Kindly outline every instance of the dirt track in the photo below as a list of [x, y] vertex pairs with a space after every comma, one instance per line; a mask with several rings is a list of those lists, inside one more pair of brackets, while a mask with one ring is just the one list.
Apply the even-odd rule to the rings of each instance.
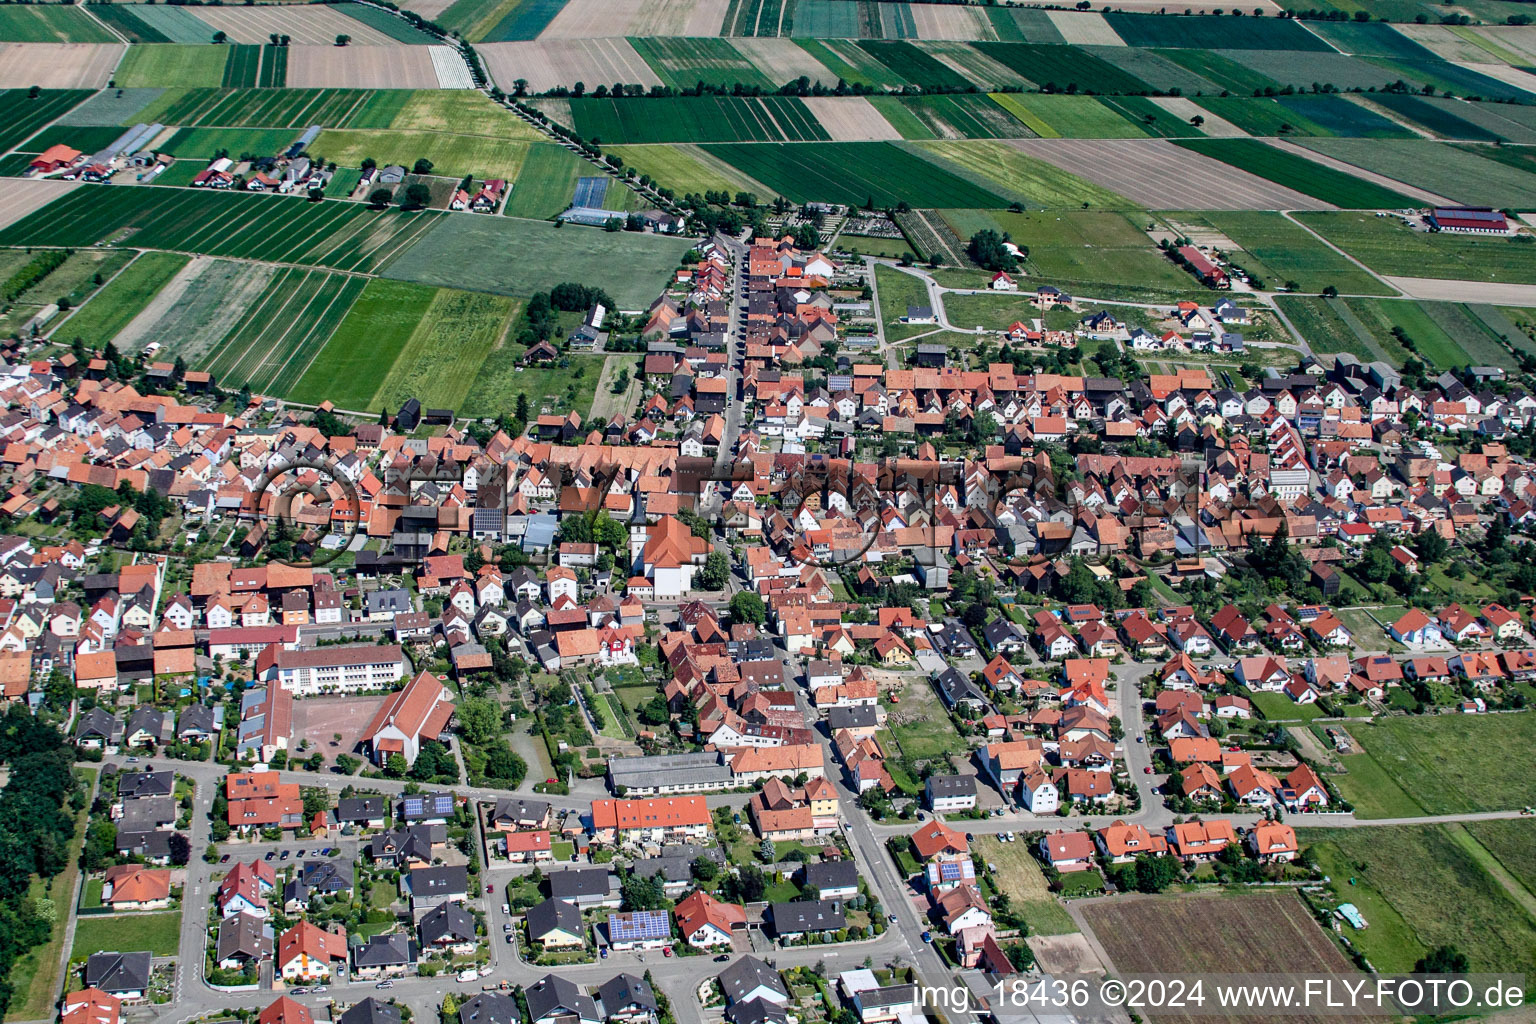
[[1330, 210], [1336, 207], [1210, 158], [1177, 147], [1162, 139], [1129, 140], [1029, 139], [1007, 143], [1024, 152], [1108, 188], [1152, 209], [1271, 210]]

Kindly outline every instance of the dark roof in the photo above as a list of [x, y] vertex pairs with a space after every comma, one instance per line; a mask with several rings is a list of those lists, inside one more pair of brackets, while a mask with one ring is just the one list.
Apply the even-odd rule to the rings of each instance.
[[510, 995], [497, 992], [481, 992], [464, 1001], [460, 1006], [459, 1013], [460, 1024], [521, 1024], [521, 1015], [516, 1000]]
[[598, 987], [598, 994], [605, 1015], [610, 1016], [623, 1009], [637, 1006], [654, 1012], [660, 1010], [650, 984], [644, 979], [627, 973], [621, 973]]
[[118, 793], [120, 798], [125, 800], [157, 796], [168, 796], [174, 793], [175, 779], [174, 772], [166, 770], [159, 771], [147, 769], [142, 771], [124, 772], [118, 778]]
[[85, 972], [86, 987], [95, 987], [112, 994], [147, 990], [151, 973], [151, 963], [152, 957], [150, 952], [103, 952], [92, 954], [87, 961]]
[[255, 958], [271, 954], [273, 947], [273, 936], [269, 923], [248, 913], [237, 913], [221, 919], [217, 940], [217, 959], [224, 960], [239, 955]]
[[535, 1023], [566, 1014], [575, 1014], [580, 1020], [598, 1020], [595, 1002], [572, 981], [549, 973], [524, 991], [530, 1017]]
[[840, 929], [846, 926], [846, 919], [841, 909], [831, 902], [822, 900], [771, 904], [771, 913], [775, 930], [779, 935], [792, 934], [809, 931], [823, 931]]
[[829, 861], [805, 865], [803, 872], [806, 883], [819, 889], [852, 886], [857, 887], [860, 877], [857, 865], [851, 861]]
[[357, 967], [381, 967], [407, 965], [415, 961], [409, 934], [397, 932], [385, 935], [376, 935], [371, 937], [366, 944], [356, 947], [354, 953], [354, 962]]
[[726, 968], [718, 977], [723, 992], [730, 1004], [740, 1002], [758, 987], [765, 986], [787, 999], [788, 991], [778, 973], [761, 959], [748, 955], [740, 958]]
[[551, 898], [529, 908], [524, 913], [530, 940], [536, 941], [558, 929], [579, 937], [585, 932], [581, 913], [576, 906], [564, 900]]
[[339, 800], [334, 816], [339, 823], [354, 823], [383, 818], [384, 814], [384, 798], [380, 796], [360, 798], [344, 798]]
[[341, 1014], [338, 1024], [401, 1024], [401, 1013], [395, 1005], [378, 1000], [370, 996], [357, 1003]]
[[468, 893], [468, 876], [467, 867], [463, 865], [414, 868], [409, 875], [409, 882], [413, 901], [429, 900], [457, 893]]
[[606, 867], [569, 869], [548, 873], [551, 895], [557, 899], [569, 899], [581, 896], [606, 896], [610, 890], [609, 885], [609, 872]]
[[445, 901], [423, 916], [418, 926], [422, 945], [432, 945], [444, 939], [471, 941], [475, 938], [476, 931], [473, 917], [459, 906]]

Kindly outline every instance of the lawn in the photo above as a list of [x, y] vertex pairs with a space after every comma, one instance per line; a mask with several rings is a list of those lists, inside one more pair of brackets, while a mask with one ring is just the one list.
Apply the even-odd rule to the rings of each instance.
[[[42, 126], [58, 118], [91, 95], [88, 90], [42, 90], [34, 98], [28, 89], [11, 89], [0, 92], [0, 150], [9, 151], [34, 134]], [[32, 144], [38, 153], [50, 143], [48, 139], [38, 139]], [[31, 9], [0, 6], [0, 10]]]
[[1431, 814], [1513, 809], [1536, 803], [1536, 712], [1524, 712], [1484, 716], [1454, 714], [1389, 718], [1372, 725], [1360, 723], [1350, 732], [1381, 769]]
[[906, 325], [899, 322], [901, 317], [905, 316], [909, 306], [928, 305], [929, 301], [926, 289], [922, 281], [914, 276], [886, 266], [876, 266], [875, 271], [875, 281], [881, 319], [888, 339], [899, 340], [935, 329], [934, 325]]
[[1080, 209], [1085, 202], [1094, 208], [1131, 209], [1136, 205], [1114, 192], [1022, 152], [1001, 141], [927, 141], [902, 144], [904, 149], [927, 154], [939, 164], [952, 166], [957, 174], [986, 189], [995, 189], [1033, 209]]
[[0, 4], [0, 42], [15, 43], [111, 43], [119, 41], [113, 34], [78, 7], [52, 4]]
[[830, 137], [803, 101], [793, 97], [746, 98], [723, 96], [605, 99], [585, 98], [569, 100], [575, 129], [583, 138], [621, 144], [772, 141], [826, 141]]
[[1233, 241], [1243, 251], [1229, 254], [1252, 273], [1262, 275], [1268, 288], [1280, 288], [1293, 281], [1301, 292], [1318, 293], [1330, 285], [1347, 294], [1387, 294], [1387, 289], [1374, 276], [1356, 266], [1305, 229], [1278, 213], [1266, 211], [1213, 211], [1199, 213], [1170, 215], [1177, 222], [1203, 222]]
[[[1365, 819], [1413, 817], [1422, 816], [1425, 809], [1368, 753], [1357, 753], [1339, 757], [1346, 772], [1331, 777], [1341, 795], [1350, 802], [1357, 817]], [[1351, 736], [1358, 736], [1359, 728], [1351, 728]]]
[[[424, 238], [384, 268], [383, 277], [447, 287], [458, 287], [523, 298], [567, 280], [604, 288], [623, 309], [640, 309], [653, 300], [690, 244], [690, 239], [574, 226], [565, 227], [508, 217], [444, 216]], [[516, 260], [486, 260], [485, 253], [517, 253]]]
[[1253, 139], [1186, 139], [1174, 141], [1176, 145], [1218, 160], [1302, 193], [1347, 209], [1409, 208], [1420, 204], [1403, 195]]
[[464, 135], [430, 131], [325, 130], [311, 146], [311, 151], [341, 165], [359, 166], [365, 158], [372, 158], [381, 166], [394, 163], [411, 168], [421, 157], [431, 161], [433, 174], [455, 177], [470, 175], [512, 180], [518, 177], [530, 144], [487, 135]]
[[993, 836], [981, 835], [971, 845], [972, 858], [993, 866], [992, 879], [1000, 891], [1008, 895], [1010, 911], [1023, 919], [1029, 934], [1053, 935], [1074, 933], [1078, 930], [1071, 917], [1051, 892], [1038, 862], [1030, 852], [1032, 844], [1025, 842], [1002, 843]]
[[1273, 722], [1286, 721], [1294, 721], [1309, 722], [1321, 716], [1322, 710], [1315, 704], [1299, 705], [1285, 694], [1265, 691], [1249, 691], [1247, 697], [1265, 719]]
[[703, 146], [704, 150], [720, 158], [796, 202], [817, 200], [857, 205], [893, 206], [902, 202], [921, 207], [1000, 207], [1008, 204], [998, 193], [974, 184], [960, 176], [887, 142], [851, 143], [723, 144]]
[[948, 755], [965, 757], [969, 748], [945, 712], [931, 684], [925, 678], [917, 677], [908, 682], [902, 692], [900, 704], [887, 711], [887, 728], [896, 741], [901, 752], [908, 758], [918, 760], [941, 759]]
[[108, 951], [128, 952], [148, 950], [156, 956], [174, 956], [178, 951], [179, 932], [181, 916], [178, 912], [138, 914], [107, 917], [80, 917], [76, 926], [74, 943], [70, 956], [71, 961], [82, 960], [95, 952]]
[[[1536, 178], [1528, 170], [1485, 158], [1451, 143], [1417, 139], [1372, 140], [1328, 139], [1309, 139], [1303, 143], [1307, 148], [1466, 204], [1500, 207], [1530, 208], [1536, 205]], [[1410, 202], [1408, 206], [1423, 206], [1422, 202]]]
[[1369, 926], [1362, 931], [1344, 931], [1382, 973], [1405, 973], [1432, 947], [1451, 944], [1468, 956], [1473, 971], [1528, 970], [1536, 953], [1536, 923], [1451, 832], [1460, 826], [1429, 825], [1343, 829], [1299, 829], [1298, 840], [1311, 847], [1337, 898], [1356, 904]]
[[73, 314], [58, 330], [60, 339], [83, 338], [88, 348], [100, 348], [117, 335], [190, 260], [187, 256], [172, 253], [148, 252], [141, 255]]
[[223, 84], [225, 69], [232, 47], [191, 44], [161, 44], [131, 45], [118, 68], [113, 81], [116, 87], [215, 87]]
[[1341, 212], [1337, 213], [1304, 213], [1296, 216], [1308, 226], [1381, 274], [1434, 278], [1525, 283], [1536, 280], [1536, 247], [1507, 238], [1452, 235], [1414, 231], [1395, 217], [1377, 217], [1364, 213]]
[[0, 245], [62, 245], [86, 248], [104, 240], [128, 237], [134, 246], [262, 260], [321, 265], [345, 270], [370, 271], [431, 228], [441, 215], [429, 212], [375, 211], [358, 204], [337, 201], [309, 202], [299, 198], [158, 188], [77, 189], [0, 232]]

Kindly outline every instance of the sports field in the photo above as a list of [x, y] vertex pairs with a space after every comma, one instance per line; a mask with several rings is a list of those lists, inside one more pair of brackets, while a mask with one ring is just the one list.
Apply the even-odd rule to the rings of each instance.
[[[1322, 165], [1256, 140], [1246, 139], [1191, 139], [1175, 141], [1176, 145], [1235, 167], [1336, 206], [1347, 209], [1407, 208], [1418, 205], [1415, 201], [1401, 194]], [[1384, 144], [1374, 141], [1368, 144], [1374, 146]]]
[[1522, 283], [1536, 282], [1536, 247], [1506, 238], [1433, 234], [1413, 230], [1394, 217], [1378, 217], [1365, 213], [1342, 212], [1333, 214], [1313, 213], [1296, 215], [1303, 222], [1377, 272], [1397, 276]]
[[53, 43], [108, 43], [117, 41], [115, 36], [78, 7], [58, 4], [2, 4], [0, 8], [0, 42]]
[[358, 204], [335, 201], [313, 203], [299, 198], [152, 188], [78, 189], [0, 232], [0, 244], [86, 246], [121, 240], [137, 247], [197, 252], [231, 257], [296, 263], [367, 272], [389, 260], [428, 231], [439, 215], [428, 212], [374, 211]]
[[8, 151], [30, 137], [42, 126], [60, 117], [72, 107], [86, 99], [91, 94], [85, 90], [42, 90], [34, 98], [27, 89], [0, 90], [0, 151]]
[[[522, 298], [570, 280], [603, 288], [625, 309], [641, 309], [656, 297], [661, 283], [689, 247], [690, 239], [551, 224], [507, 217], [471, 216], [443, 216], [423, 239], [384, 268], [384, 277], [446, 287], [459, 287]], [[517, 253], [517, 259], [487, 260], [487, 253]]]
[[[1491, 971], [1531, 964], [1536, 952], [1536, 924], [1522, 902], [1529, 906], [1530, 892], [1516, 881], [1514, 894], [1487, 870], [1498, 862], [1493, 853], [1477, 842], [1477, 833], [1457, 824], [1337, 829], [1297, 829], [1298, 841], [1311, 847], [1321, 869], [1332, 879], [1329, 887], [1339, 900], [1354, 903], [1369, 925], [1363, 930], [1345, 929], [1345, 933], [1371, 961], [1375, 969], [1385, 974], [1411, 971], [1419, 958], [1438, 945], [1452, 945], [1468, 956], [1472, 971]], [[1530, 822], [1506, 823], [1523, 827], [1526, 845], [1533, 839]]]
[[906, 152], [891, 143], [864, 143], [782, 144], [740, 144], [710, 145], [703, 148], [797, 202], [817, 200], [859, 205], [871, 200], [878, 207], [902, 202], [923, 207], [988, 207], [1008, 205], [1000, 195]]
[[63, 339], [83, 338], [88, 348], [99, 349], [112, 339], [137, 316], [159, 291], [187, 265], [189, 257], [174, 253], [146, 252], [105, 285], [57, 329], [56, 338]]
[[160, 43], [130, 46], [113, 79], [118, 87], [217, 87], [224, 84], [226, 64], [230, 57], [231, 47], [223, 46]]
[[585, 139], [600, 139], [602, 143], [636, 144], [686, 142], [824, 141], [830, 138], [801, 99], [775, 96], [754, 99], [714, 96], [649, 99], [571, 99], [570, 104], [575, 130]]

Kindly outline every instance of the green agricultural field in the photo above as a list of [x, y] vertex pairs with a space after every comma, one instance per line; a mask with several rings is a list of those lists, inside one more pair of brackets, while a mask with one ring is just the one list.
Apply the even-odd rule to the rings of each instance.
[[1509, 354], [1486, 324], [1463, 304], [1438, 302], [1403, 304], [1408, 311], [1399, 321], [1415, 344], [1420, 359], [1440, 368], [1471, 365], [1494, 365], [1509, 358]]
[[1167, 111], [1148, 98], [1137, 96], [1104, 97], [1101, 101], [1107, 108], [1121, 114], [1149, 134], [1162, 137], [1198, 137], [1204, 135], [1203, 131], [1181, 117]]
[[1377, 217], [1365, 213], [1299, 213], [1298, 219], [1379, 273], [1398, 276], [1527, 283], [1536, 280], [1536, 247], [1505, 238], [1432, 234], [1413, 230], [1394, 217]]
[[[473, 216], [441, 216], [430, 233], [384, 269], [383, 277], [523, 297], [569, 280], [604, 288], [625, 309], [642, 309], [654, 299], [690, 244], [690, 239], [551, 224], [507, 217]], [[486, 260], [486, 252], [519, 254], [516, 260]]]
[[1399, 973], [1412, 970], [1417, 960], [1435, 946], [1451, 945], [1467, 955], [1475, 972], [1529, 968], [1536, 956], [1536, 921], [1480, 863], [1465, 841], [1471, 837], [1457, 824], [1343, 829], [1298, 829], [1298, 840], [1312, 851], [1338, 899], [1356, 904], [1369, 925], [1364, 931], [1344, 930], [1381, 973]]
[[649, 99], [573, 99], [569, 101], [576, 132], [586, 139], [599, 139], [602, 143], [639, 144], [675, 142], [824, 141], [830, 137], [801, 99], [788, 97], [751, 98], [704, 96]]
[[934, 141], [903, 144], [905, 148], [925, 154], [984, 188], [995, 189], [1031, 208], [1056, 208], [1079, 209], [1084, 202], [1098, 208], [1127, 209], [1135, 207], [1131, 201], [1100, 186], [1019, 151], [1003, 142], [987, 141]]
[[498, 5], [492, 15], [474, 25], [468, 38], [476, 42], [535, 40], [565, 6], [566, 0], [510, 0]]
[[83, 338], [88, 348], [101, 348], [118, 334], [189, 261], [189, 257], [173, 253], [147, 252], [141, 255], [82, 306], [57, 330], [59, 339]]
[[[591, 165], [562, 146], [536, 142], [530, 146], [520, 174], [503, 211], [506, 216], [539, 219], [550, 219], [570, 206], [577, 178], [591, 169]], [[610, 190], [618, 187], [610, 182]]]
[[853, 39], [797, 39], [796, 42], [832, 74], [852, 84], [866, 85], [872, 88], [898, 88], [904, 84], [900, 77], [889, 68], [863, 49]]
[[[999, 96], [997, 101], [1042, 137], [1087, 138], [1139, 138], [1147, 136], [1146, 132], [1095, 97], [1037, 94], [1010, 94]], [[1049, 127], [1050, 131], [1041, 131], [1035, 121]]]
[[[176, 40], [134, 13], [131, 7], [139, 5], [121, 5], [103, 4], [100, 11], [95, 12], [98, 19], [113, 28], [131, 43], [158, 43], [179, 41], [190, 42], [200, 41], [202, 37], [196, 39]], [[186, 17], [200, 26], [204, 24], [187, 12]], [[168, 8], [180, 12], [183, 8]], [[145, 4], [144, 9], [150, 9]]]
[[20, 145], [19, 150], [33, 155], [55, 144], [67, 145], [84, 153], [93, 153], [106, 147], [122, 136], [124, 129], [120, 126], [74, 126], [55, 124], [48, 127]]
[[63, 245], [83, 248], [118, 239], [131, 241], [132, 246], [330, 267], [367, 273], [399, 253], [431, 228], [440, 215], [429, 212], [375, 211], [359, 204], [336, 201], [313, 203], [299, 198], [155, 188], [78, 189], [0, 231], [0, 245]]
[[402, 43], [417, 45], [435, 44], [439, 42], [437, 38], [417, 28], [405, 20], [385, 10], [357, 3], [340, 3], [335, 5], [334, 9]]
[[[1131, 214], [1098, 210], [1065, 210], [1040, 213], [1016, 213], [1005, 211], [946, 211], [946, 216], [962, 239], [987, 226], [1028, 247], [1029, 256], [1023, 268], [1031, 276], [1100, 294], [1091, 286], [1133, 283], [1139, 287], [1174, 292], [1189, 289], [1189, 276], [1159, 252]], [[985, 310], [990, 304], [971, 300], [981, 297], [947, 296], [946, 301], [952, 323], [959, 328], [979, 325], [1006, 327], [1024, 313], [1010, 307], [1006, 322], [994, 323], [994, 317], [977, 318], [955, 312], [956, 308]]]
[[244, 386], [267, 393], [285, 395], [297, 383], [345, 316], [366, 282], [365, 278], [284, 267], [269, 281], [264, 291], [212, 351], [210, 356], [195, 365], [210, 372], [216, 380], [229, 387]]
[[1254, 50], [1228, 49], [1219, 54], [1238, 63], [1255, 73], [1273, 80], [1277, 88], [1288, 84], [1298, 89], [1309, 89], [1313, 82], [1329, 84], [1340, 90], [1382, 88], [1404, 77], [1401, 71], [1385, 68], [1366, 60], [1334, 52], [1301, 52], [1281, 50]]
[[1529, 820], [1508, 819], [1466, 822], [1463, 826], [1470, 835], [1495, 858], [1500, 865], [1513, 876], [1530, 892], [1536, 893], [1536, 823]]
[[1371, 57], [1365, 61], [1393, 76], [1393, 81], [1401, 79], [1422, 91], [1424, 86], [1432, 85], [1442, 92], [1451, 95], [1520, 102], [1528, 101], [1530, 94], [1518, 86], [1508, 84], [1474, 70], [1441, 60], [1416, 61]]
[[1303, 123], [1318, 126], [1322, 130], [1308, 134], [1357, 138], [1412, 138], [1412, 132], [1369, 108], [1354, 98], [1331, 95], [1298, 95], [1278, 98], [1275, 102]]
[[1401, 365], [1414, 354], [1391, 334], [1393, 327], [1401, 328], [1416, 347], [1417, 358], [1428, 365], [1443, 368], [1467, 364], [1467, 357], [1455, 340], [1430, 316], [1422, 305], [1404, 300], [1363, 299], [1351, 297], [1342, 301], [1348, 313], [1368, 331], [1393, 365]]
[[352, 124], [338, 127], [366, 128], [385, 127], [396, 130], [414, 130], [490, 136], [512, 140], [543, 141], [548, 137], [476, 90], [417, 90], [413, 91], [395, 91], [392, 95], [403, 97], [397, 106], [380, 108], [375, 100]]
[[147, 950], [157, 957], [177, 955], [181, 913], [135, 913], [104, 917], [82, 916], [76, 924], [70, 961], [82, 961], [94, 953], [104, 951]]
[[[1528, 145], [1536, 142], [1536, 119], [1531, 116], [1531, 111], [1509, 104], [1476, 103], [1440, 97], [1421, 99], [1432, 107], [1447, 111], [1512, 142]], [[1505, 162], [1502, 157], [1513, 154], [1516, 158], [1510, 165], [1530, 169], [1536, 162], [1536, 155], [1529, 149], [1515, 149], [1507, 147], [1478, 147], [1477, 151], [1489, 158]]]
[[57, 302], [67, 301], [71, 305], [81, 305], [96, 289], [95, 279], [98, 275], [105, 281], [128, 263], [132, 254], [112, 251], [93, 250], [73, 253], [62, 264], [23, 293], [0, 314], [0, 332], [8, 336], [18, 333], [25, 324], [41, 313], [44, 307]]
[[1321, 165], [1302, 157], [1256, 140], [1244, 139], [1192, 139], [1175, 141], [1176, 145], [1215, 159], [1340, 207], [1350, 209], [1406, 208], [1417, 205], [1416, 201], [1382, 187]]
[[[407, 90], [284, 89], [244, 90], [206, 88], [167, 91], [137, 114], [137, 118], [183, 126], [228, 126], [303, 129], [316, 124], [332, 127], [389, 127], [394, 116], [414, 94]], [[387, 112], [381, 123], [365, 123], [379, 121], [374, 112]]]
[[1017, 138], [1031, 137], [1034, 133], [1005, 109], [986, 95], [976, 94], [960, 94], [902, 98], [878, 98], [872, 101], [889, 122], [891, 105], [906, 112], [920, 124], [923, 134], [909, 135], [906, 130], [892, 121], [905, 138], [976, 139]]
[[[96, 93], [63, 114], [59, 119], [59, 124], [78, 126], [126, 126], [138, 123], [138, 114], [162, 95], [164, 90], [149, 88], [145, 89], [124, 89], [104, 90]], [[46, 96], [51, 94], [45, 90], [41, 95]], [[4, 118], [0, 116], [0, 124], [4, 124]]]
[[339, 409], [373, 412], [380, 387], [429, 309], [438, 289], [404, 282], [372, 279], [366, 285], [324, 347], [288, 395], [295, 402], [316, 404], [330, 399]]
[[951, 207], [987, 207], [1007, 205], [1001, 196], [888, 143], [827, 143], [819, 144], [736, 144], [710, 145], [703, 148], [798, 203], [815, 200], [861, 205], [870, 200], [878, 207], [904, 202], [914, 206]]
[[1163, 56], [1237, 96], [1245, 96], [1266, 88], [1277, 88], [1280, 84], [1271, 78], [1230, 58], [1211, 51], [1188, 49], [1165, 49], [1158, 52]]
[[180, 129], [162, 148], [180, 160], [207, 160], [220, 150], [227, 150], [232, 157], [250, 156], [254, 157], [274, 156], [284, 151], [296, 141], [300, 133], [294, 129], [253, 129], [199, 127]]
[[1342, 318], [1335, 305], [1342, 305], [1339, 299], [1331, 300], [1311, 296], [1283, 295], [1275, 299], [1278, 308], [1317, 354], [1349, 353], [1364, 361], [1372, 361], [1383, 357], [1383, 353], [1372, 348], [1367, 339], [1357, 335]]
[[223, 46], [168, 44], [131, 45], [115, 73], [114, 84], [120, 87], [217, 87], [223, 83], [225, 68], [231, 48]]
[[1019, 89], [1028, 88], [1027, 80], [1018, 72], [999, 63], [984, 55], [967, 42], [947, 40], [920, 41], [916, 44], [920, 50], [956, 68], [961, 74], [977, 84], [982, 90]]
[[[438, 290], [426, 314], [394, 362], [370, 407], [398, 408], [408, 397], [418, 397], [424, 406], [467, 410], [466, 401], [490, 352], [510, 342], [507, 335], [519, 303], [507, 297], [445, 289]], [[475, 409], [481, 415], [491, 410]]]
[[224, 71], [221, 84], [227, 88], [252, 88], [257, 87], [262, 46], [242, 44], [229, 46], [229, 55]]
[[637, 146], [605, 147], [606, 151], [616, 154], [625, 160], [626, 166], [648, 175], [660, 185], [672, 189], [679, 195], [714, 190], [755, 192], [761, 200], [772, 197], [772, 190], [696, 146], [684, 145]]
[[910, 306], [925, 306], [930, 304], [926, 288], [919, 278], [887, 266], [877, 265], [875, 269], [875, 288], [879, 306], [879, 312], [888, 340], [900, 340], [937, 329], [934, 325], [906, 325], [899, 322]]
[[511, 180], [518, 176], [529, 149], [530, 143], [477, 135], [462, 135], [422, 131], [382, 131], [346, 129], [323, 131], [310, 148], [312, 152], [323, 154], [327, 160], [346, 166], [359, 166], [365, 158], [372, 158], [381, 166], [394, 163], [410, 168], [422, 157], [432, 162], [432, 174], [452, 177], [470, 175]]
[[1412, 122], [1416, 123], [1439, 137], [1484, 142], [1508, 141], [1505, 136], [1458, 116], [1443, 106], [1434, 105], [1419, 97], [1407, 94], [1384, 94], [1372, 98], [1374, 102]]
[[1435, 60], [1435, 54], [1388, 24], [1381, 22], [1333, 22], [1318, 20], [1308, 23], [1307, 27], [1344, 52], [1359, 56], [1377, 56], [1419, 60]]
[[732, 87], [739, 83], [744, 86], [756, 86], [769, 92], [778, 87], [726, 39], [715, 37], [699, 38], [633, 38], [630, 43], [662, 81], [678, 89], [693, 88], [700, 80], [709, 85]]
[[1221, 87], [1169, 57], [1174, 51], [1159, 51], [1135, 47], [1095, 45], [1083, 45], [1080, 49], [1147, 83], [1151, 88], [1162, 92], [1191, 96], [1220, 91]]
[[1432, 815], [1511, 809], [1536, 804], [1536, 713], [1524, 712], [1485, 716], [1448, 715], [1397, 717], [1351, 726], [1351, 734], [1380, 767]]
[[1289, 107], [1282, 106], [1276, 98], [1259, 98], [1203, 96], [1193, 101], [1210, 112], [1229, 121], [1250, 135], [1262, 137], [1283, 137], [1316, 135], [1323, 136], [1331, 134], [1327, 128], [1308, 119]]
[[1116, 13], [1105, 14], [1104, 19], [1129, 46], [1184, 48], [1204, 50], [1251, 49], [1260, 50], [1327, 51], [1329, 46], [1297, 22], [1272, 18], [1192, 17], [1169, 15]]
[[1233, 255], [1248, 271], [1260, 274], [1269, 288], [1281, 288], [1294, 281], [1299, 291], [1316, 294], [1331, 285], [1346, 294], [1390, 294], [1389, 290], [1372, 275], [1358, 267], [1303, 228], [1279, 213], [1266, 211], [1218, 211], [1169, 215], [1178, 223], [1204, 223], [1234, 242], [1243, 252]]
[[0, 4], [0, 42], [47, 43], [109, 43], [118, 41], [115, 36], [78, 7], [53, 4]]
[[1012, 69], [1048, 91], [1065, 90], [1091, 93], [1134, 94], [1150, 91], [1149, 85], [1133, 75], [1077, 47], [1044, 45], [1025, 43], [977, 42], [975, 47], [986, 55]]
[[973, 84], [950, 67], [908, 42], [899, 40], [860, 41], [859, 47], [890, 69], [902, 81], [918, 85], [925, 89], [963, 89]]
[[[846, 0], [800, 0], [795, 11], [796, 16], [791, 32], [793, 36], [816, 39], [851, 38], [868, 37], [869, 33], [860, 31], [860, 5]], [[756, 32], [753, 27], [760, 21], [758, 10], [762, 5], [762, 0], [741, 0], [741, 14], [738, 19], [739, 34], [752, 35], [773, 35], [772, 31]]]
[[[28, 89], [0, 90], [0, 151], [8, 151], [30, 137], [44, 125], [62, 116], [73, 107], [91, 95], [88, 90], [42, 90], [34, 98]], [[39, 153], [47, 140], [37, 140]]]
[[262, 49], [262, 54], [258, 84], [262, 88], [281, 88], [286, 86], [289, 48], [265, 44]]
[[[1305, 140], [1302, 144], [1321, 153], [1466, 204], [1500, 207], [1536, 208], [1536, 175], [1527, 170], [1483, 158], [1466, 149], [1446, 143], [1419, 139], [1370, 141], [1329, 139]], [[1417, 207], [1423, 202], [1411, 201], [1399, 205]]]
[[900, 98], [895, 96], [874, 96], [867, 99], [868, 103], [876, 109], [884, 120], [906, 140], [935, 138], [937, 133]]

